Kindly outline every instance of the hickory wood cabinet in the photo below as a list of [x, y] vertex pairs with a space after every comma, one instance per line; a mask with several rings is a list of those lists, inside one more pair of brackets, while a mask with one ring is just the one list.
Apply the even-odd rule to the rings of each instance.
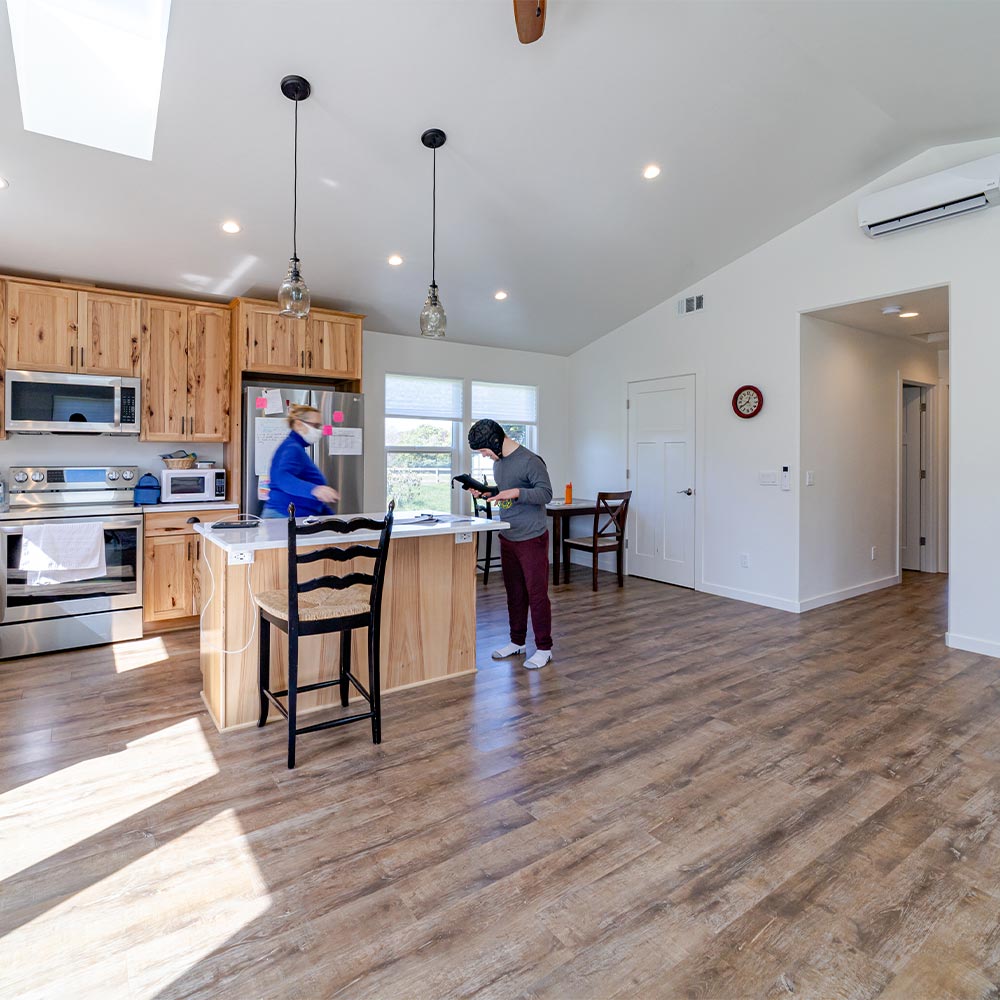
[[204, 441], [227, 442], [229, 433], [230, 385], [230, 313], [227, 308], [169, 301], [147, 300], [142, 302], [141, 322], [143, 389], [142, 396], [143, 418], [141, 438], [150, 441]]
[[226, 508], [215, 508], [209, 511], [146, 511], [144, 517], [143, 574], [143, 618], [146, 625], [170, 624], [187, 625], [192, 618], [200, 614], [202, 597], [199, 568], [201, 562], [203, 539], [193, 528], [200, 520], [211, 521], [233, 516], [237, 509], [235, 504]]
[[129, 376], [138, 375], [140, 363], [139, 336], [139, 298], [127, 295], [83, 290], [41, 283], [6, 281], [6, 366], [10, 369]]
[[259, 373], [296, 375], [330, 379], [361, 380], [362, 316], [313, 308], [306, 319], [294, 319], [282, 316], [275, 304], [257, 300], [237, 299], [232, 305], [236, 318], [238, 370]]

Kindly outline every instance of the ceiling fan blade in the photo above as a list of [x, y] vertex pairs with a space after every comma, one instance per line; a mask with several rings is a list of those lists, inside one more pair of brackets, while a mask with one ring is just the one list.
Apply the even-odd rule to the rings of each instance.
[[521, 43], [528, 44], [537, 41], [542, 35], [544, 30], [546, 9], [546, 0], [513, 0], [515, 20], [518, 36]]

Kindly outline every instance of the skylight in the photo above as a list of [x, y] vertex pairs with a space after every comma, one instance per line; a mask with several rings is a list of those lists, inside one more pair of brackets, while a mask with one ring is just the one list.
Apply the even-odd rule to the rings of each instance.
[[29, 131], [146, 160], [152, 158], [171, 0], [7, 0], [24, 128]]

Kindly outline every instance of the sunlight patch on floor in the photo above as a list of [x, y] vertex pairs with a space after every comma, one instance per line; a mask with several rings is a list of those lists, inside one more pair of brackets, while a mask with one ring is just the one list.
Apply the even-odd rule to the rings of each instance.
[[[123, 751], [88, 759], [0, 794], [0, 880], [40, 863], [219, 773], [198, 719], [191, 718], [134, 741]], [[92, 797], [102, 802], [100, 811], [93, 810]]]
[[[150, 851], [0, 939], [0, 966], [14, 972], [8, 985], [20, 999], [64, 996], [105, 1000], [112, 997], [153, 998], [270, 907], [270, 898], [235, 811], [226, 809]], [[14, 962], [18, 956], [31, 956], [30, 961]]]
[[157, 636], [146, 639], [116, 643], [111, 648], [114, 658], [116, 672], [120, 674], [156, 663], [164, 662], [170, 657], [161, 637]]

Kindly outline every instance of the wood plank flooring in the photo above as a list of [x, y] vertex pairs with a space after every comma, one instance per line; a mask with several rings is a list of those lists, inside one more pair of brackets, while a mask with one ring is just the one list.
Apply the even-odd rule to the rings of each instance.
[[1000, 661], [945, 648], [945, 577], [906, 573], [903, 585], [799, 617], [632, 578], [620, 592], [606, 575], [597, 595], [582, 581], [553, 590], [556, 660], [538, 674], [488, 656], [506, 637], [502, 582], [480, 591], [479, 673], [386, 696], [383, 745], [374, 748], [364, 725], [301, 737], [297, 770], [285, 770], [282, 725], [218, 736], [200, 703], [195, 632], [0, 665], [0, 996], [23, 998], [550, 998], [969, 998], [1000, 997]]

